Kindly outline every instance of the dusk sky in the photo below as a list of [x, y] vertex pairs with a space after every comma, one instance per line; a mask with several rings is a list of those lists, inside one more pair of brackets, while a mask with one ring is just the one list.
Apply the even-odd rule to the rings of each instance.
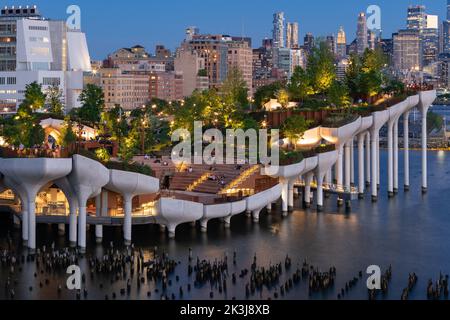
[[87, 35], [91, 55], [93, 59], [102, 59], [119, 47], [128, 47], [138, 44], [145, 46], [153, 54], [155, 44], [163, 44], [172, 49], [176, 48], [183, 39], [185, 27], [192, 25], [199, 27], [202, 33], [220, 33], [252, 37], [254, 47], [259, 46], [261, 39], [271, 36], [273, 12], [284, 11], [287, 21], [299, 21], [301, 43], [306, 32], [311, 32], [317, 36], [336, 34], [340, 25], [344, 26], [348, 41], [352, 41], [355, 36], [358, 13], [366, 10], [369, 5], [376, 4], [381, 7], [383, 35], [389, 38], [392, 33], [406, 25], [406, 12], [408, 5], [421, 4], [426, 5], [428, 14], [438, 14], [443, 20], [446, 12], [446, 0], [424, 0], [417, 2], [406, 0], [281, 0], [237, 0], [217, 1], [195, 0], [168, 0], [164, 1], [142, 0], [113, 1], [109, 0], [36, 0], [32, 3], [9, 0], [2, 2], [8, 5], [38, 5], [44, 16], [53, 19], [66, 19], [66, 7], [71, 4], [80, 5], [82, 12], [82, 29]]

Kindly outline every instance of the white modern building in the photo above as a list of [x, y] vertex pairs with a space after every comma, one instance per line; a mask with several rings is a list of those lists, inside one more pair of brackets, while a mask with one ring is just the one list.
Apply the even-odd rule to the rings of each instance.
[[33, 81], [43, 85], [44, 90], [51, 86], [58, 85], [63, 92], [66, 111], [79, 106], [78, 98], [83, 88], [83, 72], [91, 71], [90, 57], [85, 36], [80, 30], [72, 30], [67, 27], [65, 21], [49, 20], [41, 17], [37, 7], [26, 7], [12, 8], [5, 7], [0, 14], [0, 113], [14, 113], [19, 105], [23, 102], [25, 87]]

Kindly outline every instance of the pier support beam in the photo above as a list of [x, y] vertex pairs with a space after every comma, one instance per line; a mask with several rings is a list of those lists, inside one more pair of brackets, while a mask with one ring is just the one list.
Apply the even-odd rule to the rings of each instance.
[[335, 166], [335, 177], [338, 185], [343, 185], [343, 180], [344, 170], [343, 166], [344, 158], [344, 146], [342, 145], [340, 146], [339, 147], [339, 152], [338, 159]]
[[252, 213], [253, 221], [254, 223], [258, 223], [260, 219], [260, 214], [261, 210], [254, 210]]
[[375, 202], [378, 200], [378, 164], [377, 166], [378, 160], [378, 139], [379, 131], [377, 130], [371, 132], [371, 155], [372, 161], [371, 159], [372, 167], [371, 179], [372, 181], [371, 185], [372, 193], [372, 201]]
[[282, 210], [283, 216], [287, 216], [289, 211], [289, 183], [287, 180], [283, 180], [281, 181], [282, 187]]
[[288, 189], [289, 193], [288, 197], [289, 197], [288, 209], [291, 213], [294, 209], [294, 180], [289, 180], [288, 185]]
[[394, 147], [393, 154], [393, 189], [394, 195], [398, 194], [399, 186], [399, 129], [398, 127], [399, 123], [399, 119], [398, 119], [394, 122], [393, 133], [393, 149]]
[[29, 228], [28, 219], [29, 214], [28, 213], [28, 201], [25, 195], [25, 199], [22, 199], [22, 236], [23, 244], [29, 245], [28, 244], [29, 233], [28, 228]]
[[348, 191], [350, 189], [351, 185], [351, 141], [350, 141], [345, 144], [345, 187]]
[[305, 179], [305, 190], [304, 201], [306, 209], [311, 207], [311, 184], [313, 180], [314, 175], [311, 171], [310, 173], [307, 173]]
[[420, 110], [422, 114], [422, 169], [422, 193], [427, 193], [428, 189], [428, 173], [427, 158], [428, 140], [427, 115], [429, 108], [429, 106], [422, 104]]
[[69, 227], [69, 236], [70, 246], [72, 247], [76, 247], [77, 243], [77, 213], [78, 207], [76, 204], [76, 200], [73, 199], [73, 200], [69, 202], [70, 206]]
[[394, 171], [393, 167], [394, 157], [394, 144], [393, 131], [394, 121], [389, 121], [388, 126], [388, 194], [389, 198], [392, 198], [394, 194], [394, 177], [393, 179]]
[[408, 112], [403, 115], [404, 137], [404, 187], [405, 191], [409, 191], [410, 189], [410, 168], [409, 147], [409, 124], [410, 112]]
[[365, 176], [364, 155], [364, 148], [365, 134], [360, 134], [358, 137], [358, 179], [359, 177], [358, 186], [359, 197], [360, 199], [364, 198], [365, 188]]
[[366, 134], [365, 141], [366, 139], [365, 144], [366, 159], [365, 161], [366, 175], [365, 180], [366, 178], [366, 186], [368, 187], [370, 186], [371, 178], [371, 135], [369, 132]]
[[124, 215], [125, 213], [123, 230], [124, 234], [124, 241], [127, 246], [131, 245], [132, 239], [132, 202], [133, 196], [128, 194], [123, 196], [124, 200]]
[[[99, 218], [102, 216], [102, 198], [103, 192], [97, 196], [95, 200], [96, 210], [96, 217]], [[103, 237], [103, 226], [99, 224], [98, 223], [95, 227], [96, 241], [98, 244], [102, 243]]]

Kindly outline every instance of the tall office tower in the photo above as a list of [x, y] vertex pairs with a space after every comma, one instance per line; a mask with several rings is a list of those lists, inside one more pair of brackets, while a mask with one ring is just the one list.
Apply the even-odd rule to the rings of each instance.
[[289, 48], [299, 48], [299, 26], [297, 22], [293, 22], [295, 23], [288, 23], [287, 26], [286, 43], [286, 47]]
[[419, 5], [415, 6], [410, 6], [408, 7], [407, 16], [407, 29], [412, 30], [418, 30], [422, 33], [422, 30], [426, 28], [427, 21], [426, 20], [425, 6]]
[[357, 34], [357, 53], [361, 55], [365, 52], [364, 51], [368, 48], [368, 30], [366, 17], [365, 13], [360, 13], [358, 17]]
[[273, 15], [273, 44], [274, 48], [284, 48], [285, 46], [285, 21], [284, 12], [278, 12]]
[[42, 84], [45, 91], [51, 86], [57, 85], [63, 93], [66, 112], [80, 105], [78, 99], [83, 87], [83, 71], [91, 72], [91, 64], [85, 34], [78, 30], [69, 29], [64, 21], [51, 20], [41, 17], [36, 6], [30, 7], [4, 7], [0, 12], [0, 113], [14, 113], [19, 105], [23, 102], [25, 86], [33, 82]]
[[376, 48], [377, 42], [378, 40], [375, 32], [370, 30], [368, 32], [368, 48], [371, 50], [375, 50]]
[[315, 40], [313, 35], [311, 34], [313, 33], [307, 33], [304, 38], [304, 48], [307, 54], [311, 52], [315, 45]]
[[412, 71], [419, 71], [421, 68], [421, 56], [420, 35], [419, 30], [403, 29], [393, 34], [393, 65], [396, 71], [405, 74]]
[[450, 54], [450, 0], [447, 0], [447, 19], [443, 21], [442, 26], [441, 36], [442, 38], [441, 40], [443, 49], [441, 53], [445, 53]]
[[326, 43], [330, 52], [336, 55], [337, 49], [335, 38], [335, 36], [333, 35], [328, 35], [326, 38]]
[[426, 15], [426, 25], [422, 32], [421, 36], [422, 54], [422, 64], [424, 67], [429, 65], [437, 61], [439, 52], [439, 20], [437, 15]]
[[342, 26], [341, 26], [338, 33], [337, 42], [337, 54], [338, 58], [345, 58], [347, 55], [347, 45], [346, 34]]

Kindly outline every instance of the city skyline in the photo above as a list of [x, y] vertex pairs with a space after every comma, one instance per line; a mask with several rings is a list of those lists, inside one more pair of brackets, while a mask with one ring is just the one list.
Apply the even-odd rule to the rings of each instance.
[[[142, 3], [132, 0], [127, 7], [112, 5], [104, 6], [102, 1], [90, 2], [81, 0], [76, 3], [82, 9], [82, 29], [86, 34], [92, 58], [96, 60], [104, 59], [107, 55], [120, 47], [128, 47], [138, 44], [143, 45], [152, 53], [156, 44], [162, 44], [174, 51], [183, 39], [186, 27], [196, 25], [202, 33], [242, 35], [252, 37], [253, 47], [258, 47], [263, 39], [272, 35], [272, 22], [274, 12], [284, 11], [286, 21], [299, 22], [299, 38], [303, 39], [305, 33], [310, 32], [317, 36], [337, 35], [340, 26], [344, 27], [348, 43], [356, 37], [357, 15], [373, 3], [381, 6], [383, 36], [390, 38], [393, 33], [406, 26], [407, 6], [420, 4], [425, 5], [428, 13], [438, 15], [441, 20], [446, 16], [446, 2], [426, 0], [417, 2], [403, 0], [392, 3], [384, 0], [375, 2], [350, 0], [343, 3], [330, 0], [315, 4], [302, 1], [266, 1], [262, 2], [250, 1], [243, 3], [232, 0], [226, 8], [221, 7], [222, 16], [213, 15], [216, 11], [214, 6], [202, 7], [199, 2], [173, 1], [173, 12], [168, 12], [160, 3]], [[36, 3], [43, 15], [52, 19], [66, 19], [66, 7], [74, 2], [63, 0], [58, 2], [43, 0]], [[6, 1], [7, 6], [31, 5], [33, 4], [14, 1]], [[104, 11], [106, 16], [100, 18], [101, 24], [95, 14]], [[117, 23], [117, 19], [108, 18], [121, 15], [122, 23]], [[150, 15], [152, 11], [167, 14]], [[316, 22], [319, 16], [323, 17], [320, 24]], [[238, 6], [242, 14], [236, 13]], [[117, 37], [106, 37], [114, 33]], [[171, 14], [174, 19], [167, 19]], [[340, 16], [335, 14], [341, 12]]]

